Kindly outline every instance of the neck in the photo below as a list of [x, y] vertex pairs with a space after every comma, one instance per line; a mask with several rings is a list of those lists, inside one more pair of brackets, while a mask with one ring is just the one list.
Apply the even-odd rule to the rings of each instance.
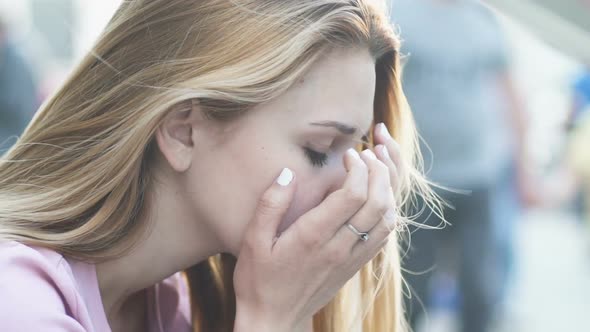
[[175, 188], [155, 185], [152, 199], [145, 204], [149, 212], [140, 221], [149, 227], [147, 234], [135, 245], [131, 251], [120, 257], [100, 263], [96, 265], [98, 281], [104, 308], [108, 318], [115, 320], [121, 315], [124, 306], [141, 290], [148, 288], [174, 274], [196, 264], [221, 251], [219, 243], [215, 236], [204, 224], [190, 218], [194, 213], [183, 208], [190, 204], [182, 204], [183, 198]]

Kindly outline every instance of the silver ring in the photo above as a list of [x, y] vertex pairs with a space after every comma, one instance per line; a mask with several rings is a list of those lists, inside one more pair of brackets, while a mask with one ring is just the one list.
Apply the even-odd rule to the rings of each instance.
[[357, 230], [354, 226], [349, 223], [346, 224], [346, 225], [354, 234], [358, 236], [361, 241], [365, 242], [369, 240], [369, 234], [366, 232], [361, 232]]

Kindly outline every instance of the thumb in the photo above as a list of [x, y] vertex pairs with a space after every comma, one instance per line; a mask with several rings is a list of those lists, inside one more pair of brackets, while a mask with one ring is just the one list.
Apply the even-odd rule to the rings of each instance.
[[280, 174], [269, 188], [264, 192], [259, 201], [254, 215], [254, 219], [250, 223], [247, 235], [248, 240], [256, 242], [253, 243], [262, 244], [270, 248], [277, 233], [278, 228], [282, 220], [290, 205], [294, 195], [294, 173], [288, 168], [284, 168]]

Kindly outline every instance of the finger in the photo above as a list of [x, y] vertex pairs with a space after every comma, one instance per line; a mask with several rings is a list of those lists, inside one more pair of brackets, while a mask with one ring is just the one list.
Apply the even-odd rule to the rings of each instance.
[[[388, 168], [380, 161], [379, 161], [371, 150], [366, 150], [361, 153], [362, 158], [368, 166], [369, 170], [369, 181], [368, 198], [364, 206], [347, 222], [351, 225], [359, 232], [369, 232], [380, 221], [387, 210], [393, 206], [393, 195], [390, 183]], [[334, 241], [344, 247], [352, 248], [360, 239], [359, 235], [352, 229], [348, 225], [344, 225], [335, 236]]]
[[392, 206], [385, 212], [378, 223], [369, 233], [369, 240], [366, 242], [359, 241], [353, 246], [351, 256], [356, 257], [366, 255], [367, 252], [371, 253], [380, 248], [385, 244], [391, 234], [395, 230], [395, 226], [398, 221], [398, 213], [396, 207]]
[[255, 212], [254, 217], [248, 226], [245, 237], [245, 241], [251, 241], [248, 243], [267, 249], [271, 249], [276, 236], [279, 225], [288, 209], [293, 198], [295, 189], [294, 178], [294, 173], [285, 167], [270, 187], [264, 192], [259, 201]]
[[382, 144], [387, 148], [388, 154], [390, 158], [396, 166], [398, 171], [398, 175], [403, 175], [405, 170], [404, 168], [405, 166], [402, 159], [401, 148], [397, 142], [393, 138], [390, 134], [387, 128], [384, 123], [379, 123], [375, 128], [375, 144]]
[[365, 203], [367, 198], [368, 178], [368, 170], [366, 165], [355, 150], [351, 149], [345, 152], [344, 163], [348, 173], [342, 188], [331, 193], [322, 203], [305, 214], [301, 217], [288, 229], [282, 234], [282, 238], [295, 240], [311, 247], [316, 247], [322, 245], [331, 239], [341, 226], [349, 220]]
[[396, 165], [390, 157], [387, 148], [383, 145], [380, 144], [375, 147], [375, 151], [377, 158], [387, 166], [389, 170], [390, 183], [392, 188], [394, 189], [394, 193], [398, 191], [400, 184], [398, 170]]

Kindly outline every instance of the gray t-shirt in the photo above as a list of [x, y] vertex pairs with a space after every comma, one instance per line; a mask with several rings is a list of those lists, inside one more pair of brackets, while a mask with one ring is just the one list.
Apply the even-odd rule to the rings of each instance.
[[393, 0], [392, 21], [400, 30], [402, 40], [402, 52], [408, 56], [403, 75], [403, 86], [416, 120], [419, 132], [426, 144], [422, 146], [428, 177], [438, 183], [456, 188], [468, 189], [493, 182], [509, 161], [511, 140], [506, 129], [506, 107], [498, 90], [497, 74], [507, 69], [507, 53], [500, 29], [491, 13], [474, 0]]

